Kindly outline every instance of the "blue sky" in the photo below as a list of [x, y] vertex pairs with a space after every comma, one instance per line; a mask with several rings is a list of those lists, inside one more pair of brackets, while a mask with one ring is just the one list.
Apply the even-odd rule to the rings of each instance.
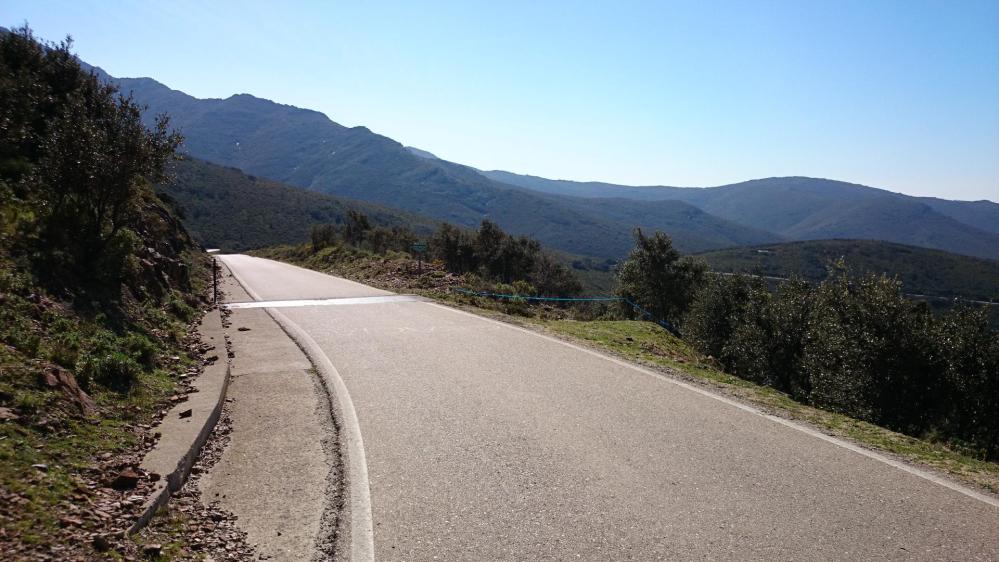
[[851, 181], [911, 194], [999, 201], [999, 2], [847, 1], [843, 0], [640, 2], [619, 1], [283, 2], [164, 1], [160, 2], [1, 0], [2, 26], [28, 22], [42, 38], [57, 39], [71, 33], [79, 56], [119, 77], [147, 76], [201, 98], [246, 93], [323, 112], [342, 125], [360, 125], [459, 163], [555, 178], [637, 184], [707, 186], [769, 176], [803, 175]]

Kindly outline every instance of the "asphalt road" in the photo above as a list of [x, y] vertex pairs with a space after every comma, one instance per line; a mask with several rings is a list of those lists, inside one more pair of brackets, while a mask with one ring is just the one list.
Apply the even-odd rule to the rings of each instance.
[[[363, 439], [373, 525], [373, 552], [378, 559], [430, 560], [667, 559], [999, 559], [999, 503], [962, 492], [697, 390], [601, 356], [517, 328], [426, 302], [378, 302], [337, 306], [288, 307], [279, 311], [320, 346], [345, 383]], [[259, 300], [378, 296], [387, 292], [291, 266], [244, 256], [223, 256], [224, 261]]]

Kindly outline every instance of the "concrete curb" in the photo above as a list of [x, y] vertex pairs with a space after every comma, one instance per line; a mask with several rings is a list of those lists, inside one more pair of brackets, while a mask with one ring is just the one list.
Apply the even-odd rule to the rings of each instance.
[[[353, 562], [368, 562], [374, 560], [373, 523], [371, 508], [369, 483], [365, 453], [358, 419], [346, 385], [339, 373], [317, 343], [300, 327], [275, 308], [266, 308], [267, 312], [285, 332], [303, 351], [321, 377], [322, 382], [333, 402], [332, 413], [342, 431], [339, 437], [341, 453], [344, 458], [344, 476], [347, 500], [346, 505], [346, 528], [349, 538], [349, 559]], [[264, 300], [244, 282], [235, 271], [227, 267], [230, 273], [252, 299]]]
[[[128, 535], [133, 535], [145, 527], [155, 515], [157, 511], [169, 501], [171, 494], [180, 489], [186, 481], [194, 464], [198, 460], [201, 450], [220, 418], [231, 376], [231, 362], [226, 354], [225, 359], [226, 363], [224, 377], [214, 401], [214, 405], [195, 434], [191, 443], [183, 448], [184, 452], [179, 458], [171, 471], [163, 475], [150, 497], [142, 507], [140, 514], [127, 531]], [[187, 408], [184, 402], [170, 409], [165, 419]], [[218, 313], [221, 321], [221, 308], [208, 311], [207, 315]], [[226, 353], [224, 347], [221, 352]], [[202, 373], [202, 378], [207, 373]], [[224, 342], [224, 330], [222, 333]]]

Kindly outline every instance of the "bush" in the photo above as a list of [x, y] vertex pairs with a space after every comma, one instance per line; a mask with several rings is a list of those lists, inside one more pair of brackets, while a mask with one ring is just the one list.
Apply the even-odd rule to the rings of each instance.
[[684, 337], [695, 349], [718, 360], [722, 357], [724, 349], [736, 328], [743, 320], [744, 307], [749, 298], [751, 287], [750, 278], [743, 276], [730, 276], [714, 275], [707, 278], [697, 291], [683, 322]]
[[959, 308], [944, 315], [934, 328], [935, 355], [940, 361], [941, 388], [938, 396], [939, 400], [934, 413], [940, 433], [949, 436], [958, 436], [976, 450], [981, 457], [999, 458], [999, 367], [999, 334], [989, 328], [988, 312], [983, 308]]
[[155, 364], [156, 357], [159, 351], [156, 345], [148, 338], [140, 333], [128, 333], [121, 345], [127, 353], [132, 358], [145, 368], [152, 368]]
[[582, 285], [574, 273], [567, 267], [546, 254], [541, 254], [536, 258], [534, 266], [530, 276], [532, 282], [537, 288], [539, 294], [549, 296], [569, 296], [578, 294], [582, 289]]
[[682, 256], [673, 246], [670, 237], [659, 231], [651, 237], [645, 236], [640, 228], [634, 231], [636, 245], [618, 272], [619, 294], [645, 308], [658, 320], [666, 320], [677, 325], [688, 309], [698, 288], [702, 283], [706, 267], [705, 263]]
[[197, 311], [187, 303], [176, 291], [172, 291], [166, 301], [166, 308], [171, 314], [185, 322], [191, 322], [197, 316]]
[[852, 284], [846, 271], [840, 271], [822, 283], [816, 291], [809, 317], [802, 367], [811, 385], [810, 400], [816, 404], [909, 433], [915, 433], [928, 429], [927, 417], [938, 382], [932, 355], [932, 343], [928, 329], [932, 318], [927, 308], [904, 298], [899, 281], [882, 276], [869, 275]]
[[802, 373], [801, 358], [811, 303], [811, 291], [804, 281], [794, 280], [782, 283], [772, 293], [762, 281], [752, 280], [747, 283], [748, 287], [738, 314], [733, 317], [735, 325], [718, 356], [734, 375], [787, 392], [797, 399], [808, 401], [811, 388], [808, 378]]
[[485, 279], [506, 284], [525, 280], [546, 296], [570, 296], [578, 293], [583, 288], [572, 271], [544, 252], [537, 241], [526, 237], [516, 237], [506, 234], [500, 227], [485, 219], [474, 235], [446, 223], [442, 224], [430, 241], [431, 258], [441, 261], [447, 270], [457, 274], [475, 273]]
[[94, 73], [85, 72], [71, 52], [69, 40], [56, 44], [40, 44], [26, 26], [0, 35], [0, 113], [4, 121], [0, 131], [0, 184], [15, 204], [5, 210], [4, 222], [14, 220], [18, 224], [16, 231], [1, 227], [3, 244], [32, 259], [37, 274], [55, 288], [96, 289], [99, 297], [117, 297], [118, 282], [127, 270], [136, 238], [128, 229], [137, 226], [141, 196], [151, 183], [164, 179], [164, 167], [181, 141], [180, 136], [168, 130], [168, 119], [161, 115], [148, 130], [142, 120], [142, 109], [128, 96], [121, 95], [115, 86], [103, 83]]
[[96, 353], [84, 355], [76, 364], [76, 376], [81, 385], [88, 389], [92, 389], [95, 383], [110, 389], [121, 392], [129, 391], [137, 381], [142, 369], [136, 361], [121, 351], [113, 350], [102, 350]]
[[77, 325], [64, 318], [60, 318], [53, 323], [51, 330], [55, 335], [50, 343], [49, 359], [59, 365], [68, 368], [72, 368], [78, 359], [81, 348], [81, 340]]
[[871, 274], [854, 280], [841, 264], [834, 266], [827, 280], [814, 288], [798, 280], [783, 282], [772, 293], [762, 282], [740, 276], [717, 276], [708, 279], [698, 292], [684, 321], [685, 338], [699, 351], [717, 358], [728, 372], [786, 392], [798, 400], [867, 420], [910, 435], [941, 437], [987, 460], [999, 456], [999, 334], [989, 329], [986, 309], [960, 309], [936, 319], [926, 305], [904, 297], [898, 280]]

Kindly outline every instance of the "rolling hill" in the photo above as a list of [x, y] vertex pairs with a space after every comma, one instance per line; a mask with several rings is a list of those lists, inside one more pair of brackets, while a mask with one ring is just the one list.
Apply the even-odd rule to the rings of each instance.
[[948, 298], [961, 297], [966, 299], [999, 301], [999, 262], [954, 254], [942, 251], [871, 240], [824, 240], [820, 241], [805, 241], [713, 251], [699, 254], [714, 271], [785, 277], [795, 275], [817, 283], [826, 277], [827, 265], [841, 257], [857, 273], [872, 272], [898, 276], [906, 293]]
[[375, 226], [406, 226], [418, 234], [426, 236], [436, 229], [437, 223], [427, 218], [362, 202], [336, 198], [248, 175], [235, 168], [225, 167], [198, 160], [190, 159], [174, 163], [171, 171], [172, 181], [156, 187], [158, 194], [176, 206], [186, 228], [202, 245], [229, 251], [238, 251], [280, 244], [296, 244], [308, 240], [311, 227], [316, 224], [342, 224], [349, 208], [366, 213]]

